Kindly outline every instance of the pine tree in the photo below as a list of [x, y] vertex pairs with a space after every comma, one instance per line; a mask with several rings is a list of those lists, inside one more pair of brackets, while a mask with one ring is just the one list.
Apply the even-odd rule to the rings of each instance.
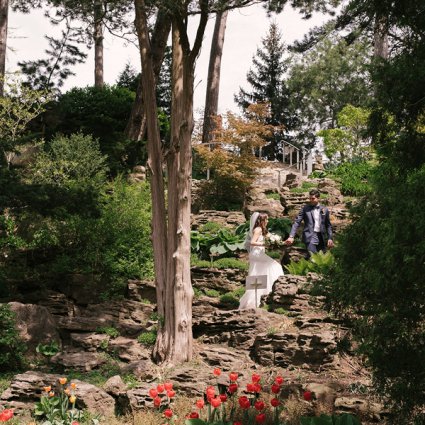
[[263, 154], [272, 159], [280, 156], [282, 147], [282, 141], [292, 141], [289, 131], [295, 127], [297, 121], [296, 117], [290, 110], [290, 104], [289, 91], [285, 83], [285, 74], [288, 64], [284, 57], [285, 49], [281, 33], [278, 28], [276, 23], [271, 23], [269, 30], [265, 38], [262, 39], [262, 46], [257, 51], [253, 58], [253, 67], [247, 72], [247, 81], [251, 87], [251, 92], [240, 88], [239, 94], [235, 96], [235, 101], [242, 110], [246, 111], [249, 105], [255, 103], [269, 103], [271, 111], [270, 116], [267, 120], [267, 124], [275, 126], [281, 126], [281, 130], [275, 131], [273, 135], [268, 139], [268, 143], [263, 150]]

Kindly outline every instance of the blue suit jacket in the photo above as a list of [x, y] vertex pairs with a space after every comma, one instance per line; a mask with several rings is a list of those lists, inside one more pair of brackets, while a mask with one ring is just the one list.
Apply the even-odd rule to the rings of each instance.
[[[301, 209], [301, 210], [295, 220], [290, 232], [290, 237], [294, 237], [302, 221], [304, 221], [304, 228], [302, 236], [302, 241], [307, 244], [309, 243], [313, 235], [314, 231], [314, 220], [312, 211], [315, 208], [308, 204]], [[320, 231], [323, 237], [324, 242], [326, 238], [331, 240], [333, 235], [329, 215], [329, 210], [324, 206], [320, 205]]]

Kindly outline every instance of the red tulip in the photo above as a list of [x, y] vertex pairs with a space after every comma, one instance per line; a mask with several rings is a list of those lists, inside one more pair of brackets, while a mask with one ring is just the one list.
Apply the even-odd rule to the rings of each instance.
[[225, 394], [220, 394], [219, 397], [220, 399], [223, 403], [226, 402], [227, 398], [227, 395]]
[[158, 396], [154, 398], [153, 401], [155, 407], [159, 407], [161, 404], [161, 398]]
[[279, 376], [278, 375], [275, 379], [275, 383], [278, 385], [282, 385], [282, 384], [284, 381], [283, 377]]
[[259, 393], [261, 392], [261, 388], [262, 388], [260, 384], [256, 383], [258, 384], [254, 384], [254, 391], [255, 393]]
[[202, 409], [204, 407], [205, 403], [203, 399], [198, 399], [196, 402], [196, 407], [197, 405], [198, 409]]
[[277, 384], [273, 384], [271, 387], [271, 391], [275, 394], [279, 394], [281, 390], [281, 387]]
[[255, 393], [255, 384], [251, 383], [248, 383], [246, 389], [247, 387], [247, 392], [253, 393], [254, 391]]
[[157, 389], [158, 393], [162, 393], [163, 392], [165, 388], [163, 384], [158, 384]]
[[233, 424], [234, 425], [243, 425], [242, 422], [238, 421], [234, 421]]
[[207, 399], [209, 400], [215, 396], [215, 387], [211, 386], [209, 386], [208, 388], [207, 386], [206, 393]]
[[218, 408], [221, 404], [222, 402], [220, 398], [221, 397], [217, 397], [215, 398], [211, 398], [210, 402], [211, 404], [214, 408]]
[[169, 390], [168, 392], [167, 390], [167, 395], [169, 398], [173, 398], [175, 395], [176, 394], [174, 390]]
[[171, 409], [166, 409], [164, 412], [164, 416], [168, 418], [171, 418], [173, 415], [173, 413]]
[[248, 409], [251, 405], [249, 399], [245, 396], [241, 396], [238, 401], [241, 408], [246, 409]]
[[74, 421], [70, 424], [73, 425], [80, 425], [79, 422], [75, 421]]
[[233, 383], [229, 385], [227, 391], [228, 389], [228, 392], [232, 394], [236, 392], [237, 392], [238, 388], [238, 385], [235, 383]]
[[153, 388], [149, 390], [149, 394], [152, 399], [153, 399], [158, 396], [158, 391], [155, 389]]
[[312, 399], [312, 393], [309, 391], [305, 391], [303, 394], [303, 396], [304, 400], [309, 401], [313, 400]]
[[199, 414], [196, 412], [191, 412], [187, 417], [187, 418], [192, 419], [194, 419], [199, 418]]
[[221, 375], [221, 370], [219, 368], [215, 368], [213, 371], [213, 374], [218, 377], [219, 376]]
[[172, 390], [173, 386], [174, 385], [170, 382], [166, 382], [165, 384], [164, 382], [164, 386], [165, 390], [170, 391], [168, 390]]
[[255, 409], [259, 411], [263, 410], [265, 407], [265, 405], [263, 401], [259, 400], [257, 400], [254, 404]]
[[255, 374], [255, 372], [252, 376], [252, 381], [253, 383], [257, 383], [261, 380], [261, 376], [259, 374]]
[[230, 381], [235, 382], [238, 378], [238, 373], [234, 372], [231, 372], [229, 375]]
[[0, 422], [6, 422], [11, 419], [14, 415], [13, 409], [4, 409], [0, 414]]
[[280, 401], [276, 398], [272, 398], [270, 402], [273, 407], [276, 407], [280, 405]]
[[266, 415], [263, 413], [256, 415], [255, 419], [256, 423], [257, 423], [261, 424], [265, 422], [266, 418]]

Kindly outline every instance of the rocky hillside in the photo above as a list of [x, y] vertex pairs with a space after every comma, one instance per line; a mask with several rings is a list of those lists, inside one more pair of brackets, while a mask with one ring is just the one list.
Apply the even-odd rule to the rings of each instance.
[[[210, 382], [212, 368], [219, 367], [224, 371], [237, 371], [241, 376], [240, 384], [243, 388], [254, 370], [267, 377], [279, 372], [286, 380], [282, 390], [287, 397], [311, 390], [314, 396], [313, 407], [316, 412], [350, 412], [359, 415], [365, 423], [382, 423], [382, 406], [375, 402], [371, 393], [369, 375], [352, 352], [349, 328], [324, 310], [324, 299], [315, 290], [320, 277], [311, 273], [307, 277], [286, 275], [276, 281], [272, 293], [262, 299], [263, 309], [238, 311], [221, 296], [244, 286], [246, 272], [234, 269], [192, 268], [192, 281], [196, 294], [193, 304], [194, 361], [169, 368], [160, 368], [151, 362], [148, 336], [154, 334], [158, 318], [155, 311], [155, 289], [151, 281], [129, 281], [125, 299], [103, 302], [98, 296], [102, 288], [102, 283], [96, 284], [84, 276], [75, 276], [68, 283], [60, 282], [53, 288], [20, 288], [9, 305], [16, 312], [20, 334], [27, 344], [32, 362], [26, 372], [14, 376], [11, 384], [0, 396], [0, 405], [15, 408], [17, 413], [28, 414], [40, 397], [40, 389], [52, 383], [62, 374], [77, 377], [77, 406], [109, 416], [115, 413], [133, 413], [153, 404], [147, 390], [162, 376], [172, 380], [179, 395], [200, 396]], [[253, 187], [247, 198], [245, 213], [258, 209], [268, 211], [272, 216], [293, 215], [305, 199], [305, 193], [291, 191], [290, 182], [298, 178], [289, 173], [280, 188], [271, 180], [263, 179], [266, 184]], [[335, 183], [325, 180], [314, 181], [323, 190], [337, 228], [343, 226], [348, 220], [347, 212]], [[226, 225], [235, 226], [245, 221], [244, 213], [204, 211], [193, 217], [193, 228], [208, 221], [216, 221]], [[54, 341], [58, 343], [57, 353], [50, 357], [36, 352], [36, 347], [51, 345]], [[91, 378], [96, 375], [110, 377], [105, 384], [95, 385]], [[268, 193], [277, 193], [280, 197], [268, 198]], [[302, 178], [292, 187], [301, 187]], [[129, 376], [133, 377], [131, 384], [125, 379]]]

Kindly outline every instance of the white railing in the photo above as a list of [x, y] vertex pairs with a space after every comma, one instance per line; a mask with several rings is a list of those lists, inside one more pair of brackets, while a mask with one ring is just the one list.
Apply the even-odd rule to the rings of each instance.
[[[310, 151], [304, 148], [300, 148], [286, 141], [282, 141], [282, 163], [287, 165], [293, 168], [299, 172], [303, 175], [308, 175], [312, 173], [313, 164], [313, 160], [312, 155]], [[210, 142], [208, 143], [203, 143], [203, 145], [208, 145], [210, 149], [214, 145], [221, 145], [225, 143], [219, 142]], [[281, 171], [280, 170], [278, 176], [279, 188], [281, 185]], [[210, 170], [208, 167], [207, 172], [207, 180], [211, 179], [210, 178]], [[259, 152], [260, 159], [262, 155], [262, 150], [260, 147]]]

